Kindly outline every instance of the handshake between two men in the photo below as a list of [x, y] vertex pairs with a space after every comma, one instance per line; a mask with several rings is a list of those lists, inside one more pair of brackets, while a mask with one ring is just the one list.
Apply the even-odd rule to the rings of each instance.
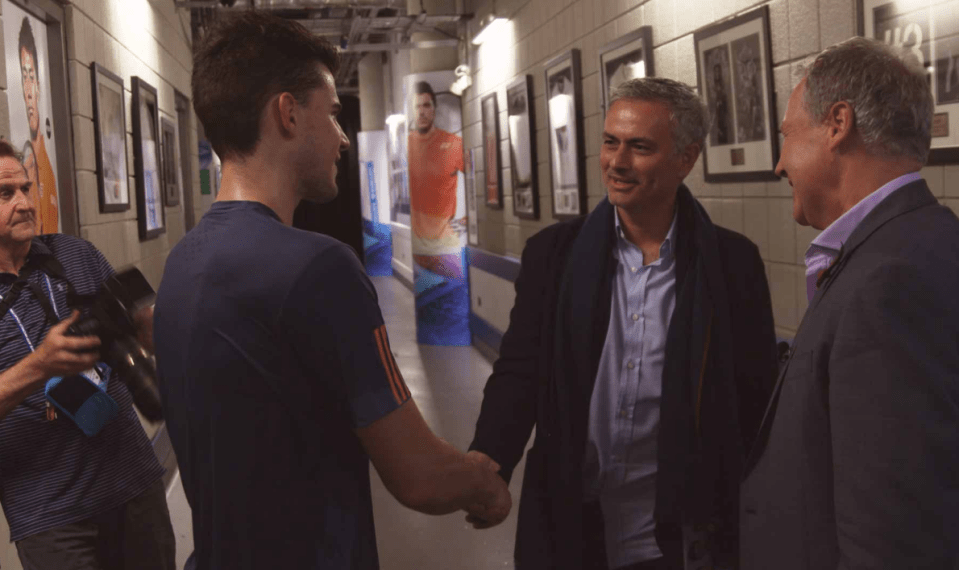
[[483, 453], [472, 451], [464, 454], [434, 434], [426, 424], [414, 401], [410, 399], [394, 411], [366, 427], [357, 429], [356, 433], [388, 491], [404, 506], [423, 513], [434, 515], [448, 514], [460, 510], [467, 511], [466, 520], [479, 530], [499, 525], [511, 511], [512, 501], [506, 481], [498, 474], [501, 466]]

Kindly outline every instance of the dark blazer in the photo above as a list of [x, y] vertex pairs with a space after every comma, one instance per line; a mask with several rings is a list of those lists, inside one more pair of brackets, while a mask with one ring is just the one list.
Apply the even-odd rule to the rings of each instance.
[[959, 221], [951, 211], [939, 205], [922, 180], [895, 191], [870, 212], [845, 243], [839, 259], [824, 278], [803, 319], [792, 348], [791, 359], [778, 380], [742, 485], [741, 556], [743, 570], [959, 569], [959, 283]]
[[[563, 552], [581, 552], [582, 535], [568, 530], [563, 519], [552, 514], [564, 510], [557, 504], [576, 505], [583, 503], [582, 491], [571, 496], [549, 491], [557, 487], [557, 463], [569, 459], [559, 452], [552, 422], [574, 423], [568, 418], [558, 418], [547, 389], [554, 360], [554, 328], [560, 287], [569, 250], [584, 223], [584, 218], [551, 225], [529, 239], [523, 252], [509, 328], [503, 336], [499, 357], [488, 381], [472, 448], [486, 453], [502, 466], [501, 473], [508, 482], [516, 465], [520, 461], [534, 425], [538, 426], [533, 447], [529, 450], [520, 500], [515, 557], [520, 570], [565, 568], [580, 570], [574, 557], [563, 556]], [[742, 235], [717, 227], [718, 244], [731, 307], [735, 354], [733, 358], [741, 428], [747, 446], [752, 441], [776, 376], [776, 357], [770, 297], [763, 264], [756, 246]], [[592, 389], [607, 331], [612, 290], [612, 275], [597, 275], [602, 284], [598, 306], [606, 307], [605, 319], [599, 319], [592, 331], [593, 345], [581, 347], [590, 359], [592, 374], [582, 381]], [[682, 216], [678, 222], [676, 254], [679, 258], [690, 244]], [[677, 264], [677, 292], [682, 288], [682, 264]], [[730, 511], [735, 520], [737, 498], [729, 496]], [[736, 550], [735, 523], [728, 540]], [[587, 416], [589, 402], [578, 402]], [[612, 251], [596, 251], [596, 255], [613, 255]], [[661, 549], [666, 550], [657, 528]], [[674, 554], [681, 556], [681, 543]]]

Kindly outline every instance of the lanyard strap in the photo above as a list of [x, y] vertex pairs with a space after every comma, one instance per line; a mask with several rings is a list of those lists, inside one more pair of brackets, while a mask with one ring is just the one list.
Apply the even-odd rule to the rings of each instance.
[[28, 279], [34, 268], [26, 267], [5, 297], [0, 294], [0, 320], [9, 312], [18, 326], [31, 352], [35, 351], [35, 347], [31, 341], [20, 318], [12, 308], [24, 288], [29, 289], [41, 305], [48, 320], [52, 323], [59, 322], [60, 318], [52, 290], [52, 285], [48, 276], [44, 275], [46, 281], [49, 300], [37, 284], [29, 281]]

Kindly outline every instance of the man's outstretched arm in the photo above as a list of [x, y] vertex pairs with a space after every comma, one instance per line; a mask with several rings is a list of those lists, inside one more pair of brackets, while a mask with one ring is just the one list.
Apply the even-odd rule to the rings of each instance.
[[355, 431], [386, 487], [404, 506], [427, 514], [442, 515], [465, 509], [470, 514], [475, 526], [492, 526], [503, 521], [510, 512], [511, 498], [505, 482], [490, 465], [469, 459], [466, 455], [434, 435], [425, 422], [415, 403], [411, 400], [400, 407], [369, 425]]

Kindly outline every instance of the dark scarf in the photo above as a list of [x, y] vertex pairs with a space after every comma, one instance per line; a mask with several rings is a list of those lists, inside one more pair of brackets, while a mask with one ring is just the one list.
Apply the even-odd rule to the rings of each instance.
[[[729, 306], [715, 228], [706, 213], [684, 185], [677, 193], [676, 306], [668, 329], [661, 402], [655, 517], [659, 542], [666, 555], [661, 531], [669, 533], [672, 543], [683, 524], [735, 526], [736, 500], [742, 461], [742, 448], [731, 354], [731, 327]], [[617, 263], [613, 207], [605, 198], [588, 217], [570, 249], [561, 285], [554, 332], [555, 353], [549, 394], [556, 416], [551, 421], [557, 440], [554, 448], [559, 454], [553, 497], [582, 497], [582, 465], [588, 428], [589, 405], [608, 326], [610, 293]], [[561, 558], [572, 557], [572, 568], [581, 554], [568, 541], [583, 534], [576, 504], [561, 503], [554, 504], [557, 523], [573, 525], [558, 533], [557, 553]]]

